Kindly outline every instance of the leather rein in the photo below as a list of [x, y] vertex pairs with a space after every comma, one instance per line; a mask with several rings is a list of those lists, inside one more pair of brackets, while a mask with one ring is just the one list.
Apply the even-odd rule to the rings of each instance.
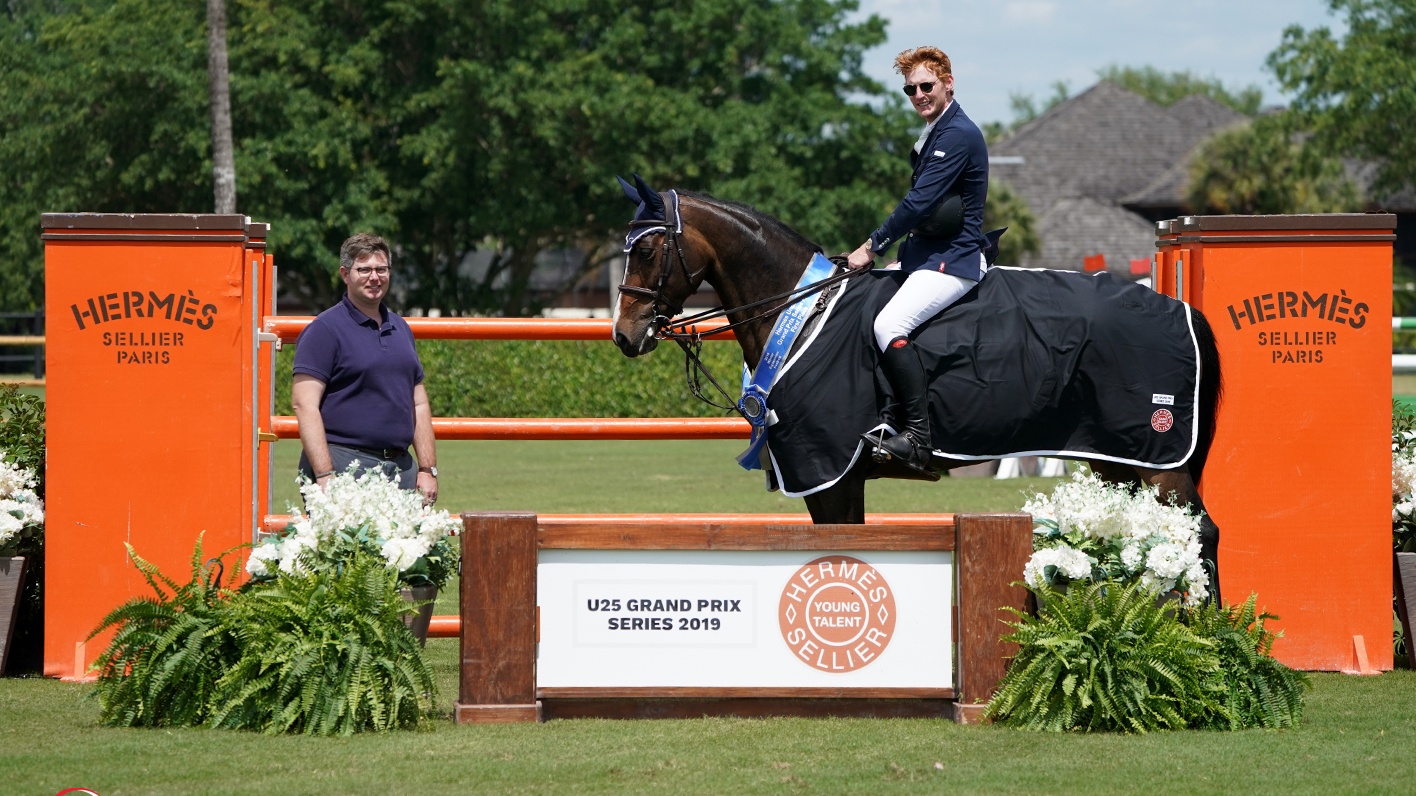
[[[744, 305], [729, 309], [719, 306], [675, 321], [673, 317], [682, 312], [683, 306], [668, 299], [665, 292], [674, 262], [683, 275], [687, 285], [692, 286], [703, 276], [707, 266], [695, 273], [690, 272], [676, 228], [680, 219], [670, 220], [666, 211], [664, 220], [647, 219], [630, 221], [631, 234], [636, 229], [663, 227], [658, 281], [655, 289], [623, 284], [619, 285], [618, 292], [651, 299], [654, 316], [652, 332], [657, 338], [674, 340], [685, 353], [685, 376], [689, 389], [695, 397], [713, 407], [737, 413], [746, 419], [733, 397], [718, 383], [699, 356], [704, 338], [729, 331], [754, 321], [776, 314], [800, 299], [816, 293], [823, 293], [816, 306], [817, 313], [823, 310], [834, 285], [869, 271], [869, 267], [858, 269], [845, 268], [846, 259], [842, 254], [828, 258], [841, 270], [827, 278]], [[752, 310], [776, 303], [771, 307], [741, 320], [702, 332], [693, 327], [704, 321]], [[703, 388], [702, 376], [726, 399], [726, 404], [719, 404], [706, 395]]]

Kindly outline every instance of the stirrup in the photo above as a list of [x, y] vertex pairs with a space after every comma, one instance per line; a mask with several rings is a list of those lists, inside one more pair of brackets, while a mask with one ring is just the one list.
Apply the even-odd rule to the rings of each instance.
[[862, 439], [866, 441], [872, 460], [878, 464], [888, 461], [891, 457], [890, 453], [884, 449], [883, 445], [886, 438], [884, 428], [879, 428], [874, 433], [868, 432], [861, 435]]
[[923, 450], [922, 460], [926, 463], [931, 460], [927, 448], [916, 443], [912, 437], [908, 437], [908, 442], [910, 446], [912, 455], [908, 457], [894, 455], [887, 449], [882, 450], [895, 461], [929, 481], [939, 481], [942, 476], [915, 460], [920, 457]]
[[[870, 445], [870, 452], [873, 461], [878, 464], [883, 464], [889, 462], [895, 462], [918, 475], [921, 479], [936, 482], [942, 479], [938, 473], [911, 460], [915, 457], [905, 457], [894, 455], [891, 451], [884, 447], [885, 437], [883, 428], [874, 433], [861, 434], [862, 438]], [[913, 443], [913, 438], [908, 438], [913, 452], [919, 451], [921, 447]], [[930, 460], [926, 453], [925, 461]]]

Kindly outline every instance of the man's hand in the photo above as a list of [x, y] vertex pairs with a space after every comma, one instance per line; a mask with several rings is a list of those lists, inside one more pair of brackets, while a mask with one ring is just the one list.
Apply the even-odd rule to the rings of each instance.
[[848, 265], [853, 269], [860, 269], [869, 267], [875, 259], [875, 255], [871, 248], [871, 242], [868, 240], [849, 255], [847, 259]]
[[429, 473], [419, 471], [417, 475], [416, 487], [423, 497], [424, 506], [431, 506], [436, 502], [438, 495], [438, 484], [437, 479]]

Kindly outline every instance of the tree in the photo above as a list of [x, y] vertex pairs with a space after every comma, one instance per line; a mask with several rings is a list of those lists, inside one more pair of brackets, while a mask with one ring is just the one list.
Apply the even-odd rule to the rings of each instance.
[[1231, 91], [1216, 79], [1200, 77], [1188, 71], [1164, 72], [1153, 67], [1124, 67], [1117, 65], [1109, 65], [1097, 71], [1098, 78], [1115, 84], [1162, 106], [1168, 106], [1184, 98], [1198, 94], [1208, 97], [1248, 116], [1256, 116], [1261, 108], [1262, 92], [1260, 88], [1253, 85]]
[[30, 311], [43, 303], [43, 280], [40, 213], [53, 211], [150, 212], [204, 212], [211, 207], [210, 161], [202, 7], [170, 0], [125, 0], [97, 5], [15, 2], [0, 6], [0, 259], [0, 308]]
[[[244, 111], [234, 120], [235, 164], [242, 177], [243, 212], [272, 224], [270, 245], [281, 268], [281, 294], [318, 308], [338, 297], [334, 254], [345, 235], [364, 228], [391, 239], [405, 305], [517, 314], [537, 308], [528, 283], [538, 252], [568, 248], [584, 254], [587, 270], [615, 254], [629, 211], [612, 176], [638, 171], [657, 185], [699, 190], [757, 205], [834, 250], [850, 247], [887, 215], [909, 181], [906, 153], [917, 131], [913, 112], [859, 70], [863, 51], [885, 40], [882, 20], [846, 22], [853, 0], [546, 0], [539, 2], [428, 0], [314, 0], [297, 4], [236, 0], [228, 5], [231, 103]], [[81, 0], [61, 7], [14, 0], [0, 12], [0, 255], [27, 265], [3, 300], [15, 304], [39, 300], [38, 214], [44, 211], [200, 212], [208, 206], [211, 157], [201, 11], [180, 0]], [[468, 265], [477, 250], [491, 259], [480, 271]]]
[[229, 84], [229, 67], [227, 45], [225, 0], [207, 0], [209, 97], [211, 113], [215, 213], [227, 214], [236, 213], [236, 176], [234, 162]]
[[[654, 184], [709, 192], [758, 206], [831, 249], [848, 249], [887, 215], [909, 179], [905, 154], [914, 137], [913, 113], [859, 72], [864, 49], [883, 40], [883, 25], [877, 18], [851, 26], [843, 21], [849, 3], [814, 0], [694, 2], [682, 7], [666, 2], [593, 2], [562, 0], [538, 3], [485, 2], [458, 22], [479, 45], [444, 64], [441, 83], [425, 96], [437, 118], [406, 143], [428, 167], [423, 200], [406, 206], [411, 215], [442, 217], [416, 244], [424, 250], [419, 282], [438, 294], [459, 293], [486, 307], [500, 283], [502, 312], [512, 313], [527, 305], [526, 288], [537, 251], [568, 246], [585, 253], [587, 268], [616, 255], [628, 210], [613, 175], [640, 172]], [[493, 252], [491, 264], [474, 284], [453, 268], [474, 245]], [[853, 100], [852, 94], [889, 97], [880, 111]], [[439, 210], [450, 197], [465, 213], [451, 217]]]
[[1019, 266], [1024, 254], [1038, 252], [1042, 246], [1035, 228], [1036, 219], [1024, 200], [1003, 182], [990, 179], [984, 213], [983, 228], [985, 232], [1005, 226], [1008, 231], [999, 239], [999, 252], [996, 265]]
[[1313, 144], [1339, 156], [1363, 158], [1381, 164], [1374, 188], [1391, 192], [1416, 185], [1416, 138], [1409, 133], [1416, 125], [1416, 0], [1328, 0], [1333, 13], [1346, 13], [1347, 34], [1340, 41], [1325, 27], [1309, 31], [1295, 25], [1286, 29], [1279, 47], [1269, 57], [1267, 63], [1285, 89], [1295, 93], [1290, 109], [1305, 127], [1314, 133]]
[[1284, 113], [1262, 116], [1252, 122], [1218, 133], [1203, 144], [1191, 162], [1187, 202], [1198, 213], [1249, 214], [1278, 214], [1344, 212], [1360, 211], [1361, 204], [1357, 189], [1347, 177], [1340, 161], [1325, 156], [1291, 130], [1292, 119]]

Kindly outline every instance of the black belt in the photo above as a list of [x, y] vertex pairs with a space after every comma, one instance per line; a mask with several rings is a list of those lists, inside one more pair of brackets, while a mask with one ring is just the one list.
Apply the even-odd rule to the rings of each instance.
[[379, 459], [391, 461], [400, 458], [408, 453], [407, 449], [371, 448], [345, 445], [344, 447], [379, 458]]

